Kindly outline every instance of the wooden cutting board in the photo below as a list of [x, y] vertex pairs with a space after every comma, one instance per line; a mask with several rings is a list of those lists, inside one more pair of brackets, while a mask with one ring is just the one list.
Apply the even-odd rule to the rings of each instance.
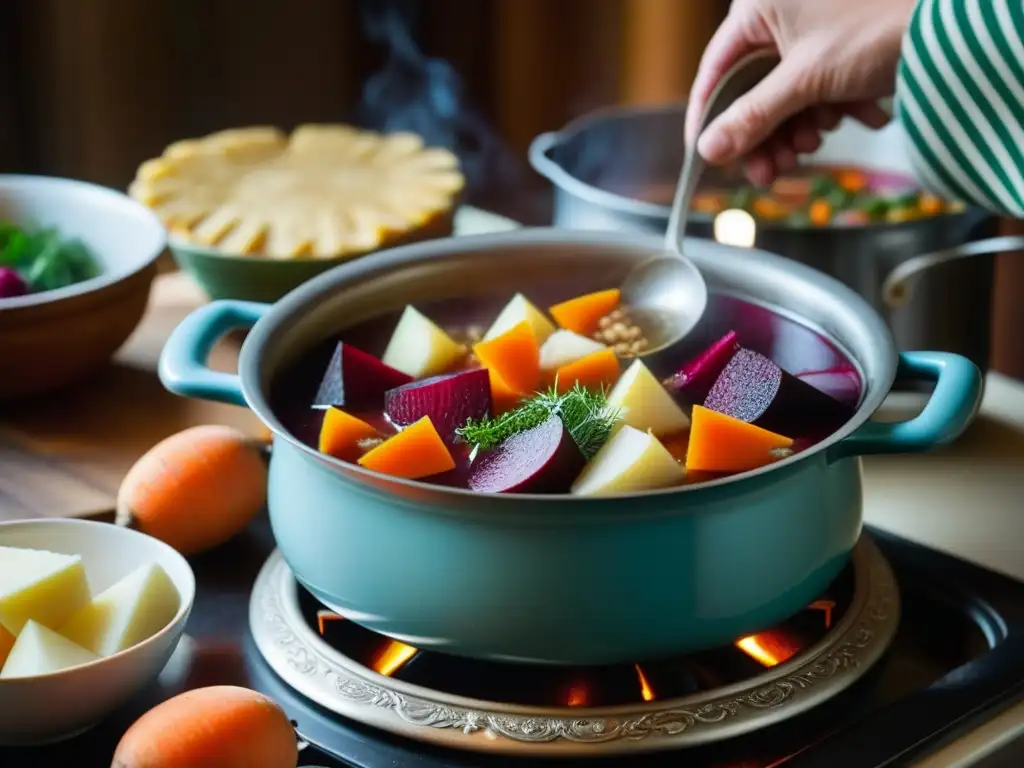
[[[208, 423], [229, 424], [254, 435], [263, 428], [247, 409], [177, 397], [164, 390], [156, 375], [157, 358], [170, 331], [193, 309], [203, 303], [203, 296], [184, 273], [173, 273], [157, 277], [147, 312], [138, 329], [119, 354], [114, 364], [82, 386], [53, 396], [14, 404], [0, 411], [0, 520], [53, 516], [87, 517], [113, 508], [121, 479], [137, 458], [161, 439], [192, 425]], [[234, 338], [219, 345], [210, 363], [217, 369], [231, 370], [236, 360], [240, 340]]]

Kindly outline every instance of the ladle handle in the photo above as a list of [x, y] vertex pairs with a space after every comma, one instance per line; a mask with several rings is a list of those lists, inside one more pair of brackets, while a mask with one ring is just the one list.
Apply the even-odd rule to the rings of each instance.
[[[709, 98], [700, 125], [701, 132], [733, 103], [764, 79], [778, 63], [778, 55], [769, 51], [760, 51], [749, 55], [738, 62], [724, 75]], [[681, 254], [691, 201], [706, 166], [705, 162], [697, 151], [696, 142], [691, 146], [687, 146], [666, 232], [666, 249]]]

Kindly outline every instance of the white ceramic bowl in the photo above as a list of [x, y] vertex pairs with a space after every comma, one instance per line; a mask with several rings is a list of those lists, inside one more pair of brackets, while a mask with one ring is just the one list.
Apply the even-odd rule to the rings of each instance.
[[156, 635], [123, 652], [52, 674], [25, 678], [0, 679], [0, 745], [42, 744], [71, 737], [92, 727], [154, 680], [166, 664], [180, 639], [195, 597], [195, 578], [187, 561], [172, 548], [149, 536], [110, 524], [66, 519], [48, 519], [0, 523], [0, 545], [38, 549], [82, 556], [92, 594], [97, 594], [138, 567], [154, 561], [163, 568], [180, 593], [180, 607], [173, 621]]
[[100, 270], [99, 276], [60, 289], [0, 300], [0, 370], [17, 370], [18, 376], [0, 376], [0, 400], [52, 391], [80, 381], [106, 364], [137, 326], [146, 308], [158, 258], [166, 247], [166, 232], [160, 220], [147, 208], [119, 191], [80, 181], [47, 177], [0, 174], [0, 220], [23, 226], [57, 229], [64, 238], [78, 238], [88, 247]]

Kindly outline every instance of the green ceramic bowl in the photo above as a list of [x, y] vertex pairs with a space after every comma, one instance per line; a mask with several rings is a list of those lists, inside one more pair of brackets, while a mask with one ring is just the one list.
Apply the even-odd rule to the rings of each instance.
[[[234, 299], [273, 303], [309, 280], [341, 264], [363, 255], [321, 259], [271, 259], [258, 256], [234, 254], [188, 242], [172, 235], [168, 243], [169, 249], [177, 265], [190, 275], [211, 299]], [[436, 219], [427, 226], [405, 237], [390, 240], [385, 247], [391, 247], [451, 235], [453, 231], [453, 215], [447, 215]]]

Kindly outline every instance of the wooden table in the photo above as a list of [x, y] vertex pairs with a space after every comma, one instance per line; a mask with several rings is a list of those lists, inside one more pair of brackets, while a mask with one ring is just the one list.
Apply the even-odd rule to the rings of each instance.
[[[136, 332], [119, 353], [114, 364], [83, 385], [63, 393], [9, 406], [0, 415], [0, 520], [42, 516], [87, 516], [113, 508], [121, 479], [138, 457], [160, 440], [188, 426], [205, 423], [227, 424], [254, 434], [261, 428], [257, 418], [243, 408], [178, 397], [164, 390], [155, 373], [159, 354], [170, 331], [193, 309], [205, 300], [185, 273], [170, 273], [157, 277], [147, 313]], [[212, 362], [215, 368], [231, 369], [239, 346], [237, 340], [220, 344]]]
[[[159, 355], [172, 329], [206, 298], [185, 273], [171, 272], [157, 277], [145, 318], [110, 367], [82, 386], [34, 401], [16, 403], [0, 410], [0, 520], [48, 516], [91, 516], [112, 510], [121, 479], [139, 457], [160, 440], [192, 425], [213, 423], [233, 426], [251, 435], [261, 434], [262, 424], [245, 408], [177, 397], [163, 389], [156, 374]], [[455, 216], [455, 232], [461, 235], [514, 229], [516, 222], [472, 207], [462, 207]], [[237, 336], [220, 343], [211, 358], [210, 366], [222, 370], [233, 370], [239, 346]]]

